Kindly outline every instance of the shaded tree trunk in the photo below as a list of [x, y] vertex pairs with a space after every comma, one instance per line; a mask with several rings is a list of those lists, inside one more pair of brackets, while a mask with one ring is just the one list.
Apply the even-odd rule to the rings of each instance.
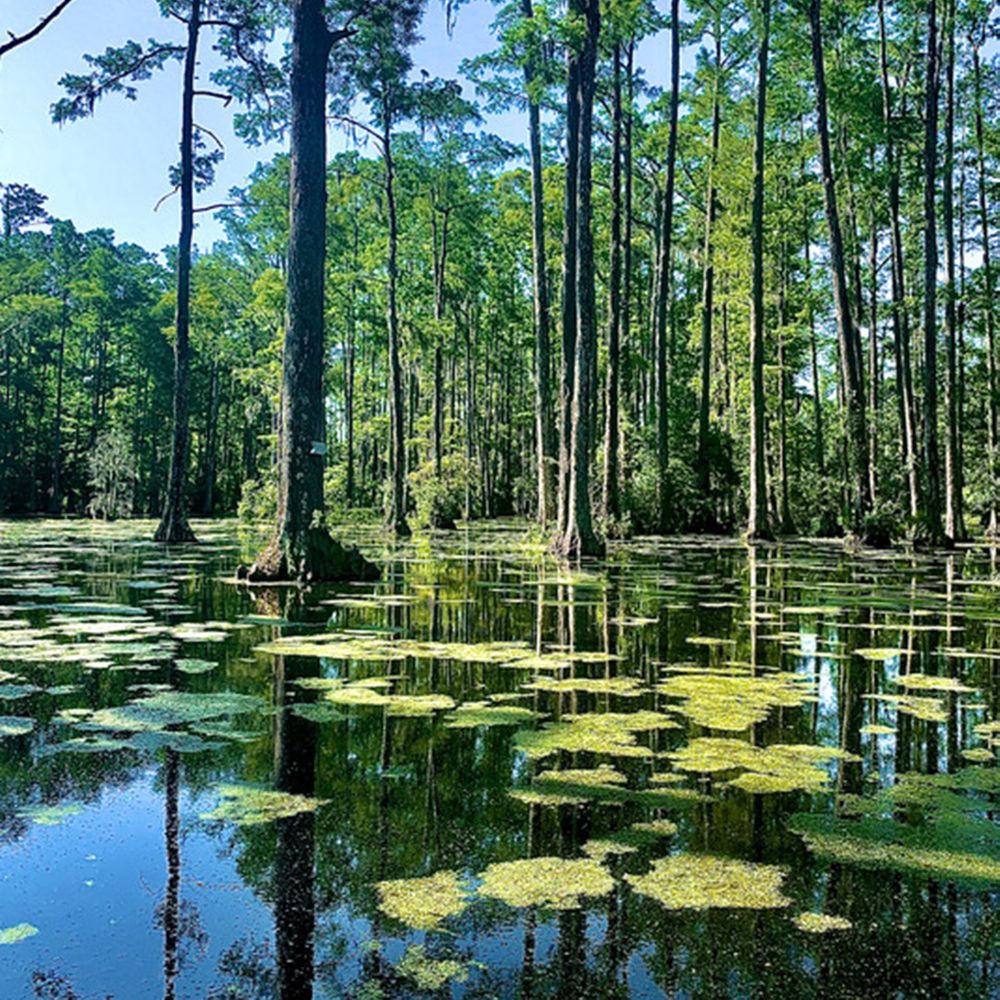
[[172, 440], [167, 488], [163, 512], [154, 537], [156, 541], [172, 544], [195, 542], [195, 536], [188, 523], [185, 498], [189, 444], [190, 287], [194, 223], [195, 155], [195, 135], [194, 112], [198, 42], [201, 25], [201, 0], [192, 0], [188, 22], [186, 51], [183, 77], [181, 156], [180, 173], [181, 225], [178, 245], [175, 330]]
[[771, 538], [766, 495], [766, 467], [764, 368], [764, 267], [763, 254], [764, 232], [764, 154], [766, 111], [766, 98], [770, 21], [770, 0], [762, 0], [758, 62], [752, 190], [751, 229], [752, 266], [750, 314], [751, 329], [750, 337], [751, 393], [749, 513], [747, 535], [749, 540]]
[[820, 10], [820, 0], [810, 0], [809, 10], [812, 54], [816, 94], [818, 132], [825, 207], [829, 232], [830, 256], [847, 425], [847, 446], [851, 482], [850, 527], [857, 535], [865, 532], [865, 519], [872, 508], [868, 470], [868, 448], [863, 377], [859, 364], [860, 352], [857, 346], [858, 334], [851, 315], [842, 236], [837, 204], [836, 184], [831, 156]]
[[346, 549], [332, 539], [323, 522], [325, 514], [323, 470], [325, 446], [323, 374], [324, 366], [324, 280], [326, 221], [326, 70], [332, 46], [349, 32], [329, 30], [324, 19], [323, 0], [292, 0], [290, 170], [290, 225], [287, 270], [287, 319], [282, 364], [281, 417], [279, 440], [278, 522], [275, 535], [250, 570], [237, 573], [252, 580], [282, 579], [321, 580], [374, 577], [378, 571], [354, 549]]

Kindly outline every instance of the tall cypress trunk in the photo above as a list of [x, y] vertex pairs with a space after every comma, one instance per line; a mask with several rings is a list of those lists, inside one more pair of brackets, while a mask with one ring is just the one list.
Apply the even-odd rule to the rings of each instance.
[[[977, 162], [977, 200], [980, 219], [980, 236], [985, 292], [982, 305], [986, 332], [988, 387], [988, 416], [987, 420], [990, 482], [996, 482], [998, 467], [997, 457], [998, 439], [998, 410], [994, 302], [995, 283], [991, 263], [989, 208], [987, 192], [987, 175], [983, 112], [983, 94], [980, 39], [970, 39], [973, 53], [974, 105], [974, 125]], [[996, 505], [991, 496], [987, 534], [996, 538], [999, 529]]]
[[655, 356], [656, 386], [658, 498], [658, 530], [666, 532], [670, 520], [669, 473], [669, 376], [667, 342], [667, 318], [673, 311], [671, 302], [672, 288], [671, 280], [673, 220], [679, 110], [680, 64], [680, 33], [679, 0], [671, 0], [670, 12], [671, 36], [671, 87], [666, 175], [661, 226], [661, 244], [658, 268], [658, 301]]
[[[878, 476], [878, 433], [879, 377], [878, 312], [878, 230], [875, 204], [873, 197], [870, 212], [869, 285], [868, 385], [869, 451], [869, 477], [871, 494], [874, 502], [877, 496]], [[874, 166], [874, 149], [870, 155]]]
[[889, 80], [884, 0], [879, 0], [880, 68], [884, 125], [886, 134], [885, 154], [888, 177], [892, 266], [891, 271], [893, 309], [893, 331], [897, 369], [897, 388], [902, 418], [901, 431], [901, 445], [907, 476], [910, 518], [915, 521], [919, 514], [919, 481], [916, 439], [916, 412], [910, 351], [909, 315], [906, 303], [906, 285], [900, 217], [900, 193], [899, 170], [895, 154], [892, 97]]
[[927, 539], [932, 545], [945, 541], [941, 518], [941, 492], [938, 439], [937, 374], [937, 269], [938, 259], [936, 213], [937, 136], [938, 126], [938, 71], [937, 0], [928, 0], [927, 56], [925, 90], [925, 128], [923, 161], [924, 179], [924, 269], [923, 310], [924, 340], [924, 406], [923, 437], [926, 486], [924, 523]]
[[585, 18], [586, 32], [582, 48], [576, 56], [578, 67], [575, 100], [578, 105], [578, 145], [575, 220], [576, 249], [575, 260], [576, 343], [574, 388], [571, 417], [569, 488], [565, 531], [558, 548], [560, 554], [568, 558], [599, 554], [604, 550], [594, 533], [589, 492], [589, 429], [593, 404], [592, 357], [596, 335], [594, 256], [591, 201], [592, 183], [592, 128], [598, 39], [600, 24], [599, 0], [574, 0], [574, 10]]
[[762, 0], [758, 55], [753, 167], [751, 225], [752, 272], [751, 281], [750, 322], [751, 407], [749, 511], [747, 537], [751, 540], [771, 537], [766, 496], [766, 483], [764, 365], [764, 276], [763, 272], [764, 210], [764, 155], [770, 15], [770, 0]]
[[403, 375], [400, 357], [400, 338], [397, 297], [398, 275], [398, 216], [395, 195], [395, 166], [393, 157], [391, 128], [392, 116], [388, 106], [383, 106], [383, 125], [382, 148], [385, 170], [385, 187], [388, 222], [387, 295], [387, 319], [390, 375], [391, 435], [391, 496], [388, 526], [397, 537], [408, 537], [411, 533], [406, 517], [406, 471], [404, 397]]
[[942, 203], [946, 266], [945, 313], [947, 369], [946, 393], [947, 431], [945, 446], [945, 498], [946, 502], [945, 535], [953, 542], [965, 539], [963, 491], [963, 462], [961, 450], [958, 375], [955, 242], [954, 199], [955, 28], [956, 0], [947, 1], [945, 157], [943, 167]]
[[194, 109], [198, 42], [201, 25], [201, 0], [192, 0], [187, 29], [187, 43], [183, 75], [181, 153], [180, 176], [181, 223], [178, 247], [175, 328], [172, 442], [166, 496], [161, 518], [154, 537], [156, 541], [172, 544], [195, 542], [195, 537], [188, 523], [185, 505], [185, 493], [189, 447], [189, 357], [191, 265], [194, 226], [195, 150]]
[[290, 100], [290, 205], [286, 292], [286, 328], [282, 362], [281, 407], [278, 458], [278, 521], [275, 535], [250, 569], [237, 571], [251, 580], [287, 579], [318, 580], [373, 577], [378, 571], [354, 549], [345, 549], [332, 539], [325, 527], [324, 477], [325, 419], [323, 382], [324, 360], [324, 280], [326, 240], [326, 76], [331, 47], [350, 33], [344, 30], [331, 32], [325, 22], [323, 0], [292, 0]]
[[850, 508], [850, 527], [856, 533], [863, 534], [865, 518], [871, 509], [871, 497], [868, 473], [868, 446], [865, 411], [865, 398], [856, 327], [852, 319], [846, 274], [843, 241], [837, 203], [836, 183], [831, 155], [821, 23], [820, 0], [810, 0], [809, 12], [817, 110], [817, 130], [819, 139], [824, 200], [829, 232], [830, 256], [847, 426], [847, 450], [852, 484]]
[[[713, 83], [711, 136], [707, 170], [708, 174], [705, 209], [705, 224], [703, 244], [703, 270], [701, 316], [701, 365], [697, 457], [698, 483], [706, 513], [711, 478], [708, 445], [711, 385], [712, 335], [714, 300], [714, 258], [713, 231], [717, 207], [716, 178], [715, 170], [720, 140], [720, 78], [722, 70], [721, 2], [714, 10], [715, 72]], [[706, 519], [714, 523], [714, 512]]]
[[560, 405], [560, 458], [556, 538], [557, 542], [565, 535], [568, 522], [571, 468], [572, 409], [574, 401], [575, 363], [577, 332], [577, 197], [580, 126], [579, 86], [580, 58], [578, 53], [571, 50], [567, 62], [566, 118], [566, 148], [561, 309], [562, 343]]
[[622, 142], [622, 85], [621, 44], [614, 45], [613, 61], [611, 198], [612, 202], [609, 284], [608, 348], [605, 412], [603, 497], [602, 505], [605, 518], [616, 520], [620, 517], [619, 460], [619, 407], [620, 359], [623, 309], [621, 297], [622, 269], [622, 178], [621, 174]]

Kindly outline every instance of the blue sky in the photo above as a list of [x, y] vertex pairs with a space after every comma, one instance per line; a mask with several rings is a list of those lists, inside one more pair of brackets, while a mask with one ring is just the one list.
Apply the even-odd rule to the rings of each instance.
[[[82, 53], [93, 53], [131, 38], [182, 38], [182, 25], [162, 19], [153, 0], [76, 0], [42, 35], [0, 61], [0, 181], [29, 183], [48, 196], [51, 214], [72, 220], [81, 228], [112, 227], [120, 238], [157, 250], [177, 241], [177, 199], [170, 199], [154, 213], [155, 203], [168, 191], [167, 167], [177, 159], [180, 109], [180, 65], [172, 65], [141, 85], [140, 99], [133, 103], [116, 94], [99, 104], [94, 117], [60, 127], [50, 124], [49, 107], [60, 94], [58, 80], [64, 72], [83, 69]], [[441, 77], [457, 77], [461, 59], [494, 47], [489, 28], [496, 9], [489, 0], [472, 0], [462, 8], [454, 37], [448, 38], [440, 3], [429, 0], [423, 31], [424, 39], [414, 54], [415, 67]], [[211, 202], [221, 201], [232, 186], [242, 184], [257, 162], [269, 159], [278, 148], [247, 148], [232, 134], [231, 113], [214, 100], [201, 100], [197, 118], [221, 137], [227, 151], [214, 188], [200, 197]], [[11, 0], [0, 4], [0, 31], [22, 32], [52, 7], [52, 0]], [[492, 119], [487, 126], [512, 140], [522, 142], [524, 125], [517, 114]], [[196, 240], [205, 249], [221, 234], [218, 224], [207, 214], [200, 217]], [[343, 146], [345, 139], [331, 129], [331, 147]], [[214, 66], [209, 53], [201, 67], [203, 78]]]

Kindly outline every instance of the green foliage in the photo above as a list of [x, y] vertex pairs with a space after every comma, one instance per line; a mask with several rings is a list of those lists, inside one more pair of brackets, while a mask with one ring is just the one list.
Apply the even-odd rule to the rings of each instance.
[[415, 519], [417, 524], [427, 527], [442, 527], [453, 523], [462, 516], [466, 485], [470, 473], [463, 455], [452, 454], [442, 458], [440, 476], [436, 473], [433, 460], [427, 461], [419, 468], [411, 472], [408, 477], [411, 497], [415, 506]]

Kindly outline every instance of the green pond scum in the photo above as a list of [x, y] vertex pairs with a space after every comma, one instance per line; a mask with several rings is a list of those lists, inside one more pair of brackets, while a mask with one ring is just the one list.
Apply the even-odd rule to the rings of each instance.
[[531, 526], [511, 520], [438, 532], [389, 546], [378, 525], [353, 524], [337, 530], [382, 568], [381, 578], [327, 587], [245, 587], [232, 574], [265, 534], [230, 521], [197, 522], [198, 547], [155, 546], [149, 523], [0, 522], [0, 1000], [363, 998], [750, 998], [983, 998], [1000, 996], [1000, 558], [987, 548], [962, 547], [947, 555], [854, 551], [816, 541], [747, 546], [721, 538], [617, 541], [605, 557], [568, 571], [549, 556]]

